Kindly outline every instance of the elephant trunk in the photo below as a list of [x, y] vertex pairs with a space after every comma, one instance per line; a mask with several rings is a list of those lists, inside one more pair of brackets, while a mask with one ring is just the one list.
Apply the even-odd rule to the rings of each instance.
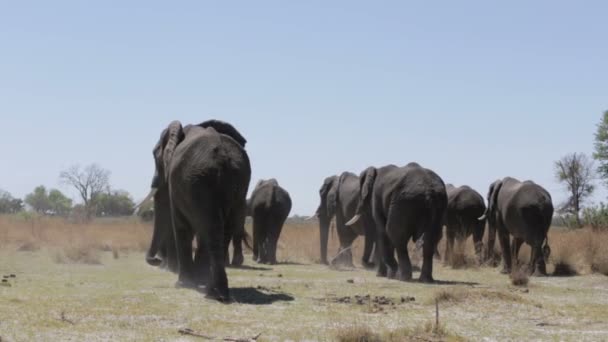
[[155, 215], [154, 220], [154, 228], [150, 246], [146, 255], [146, 261], [149, 265], [156, 266], [161, 265], [162, 260], [156, 257], [163, 243], [171, 243], [170, 239], [167, 238], [168, 234], [172, 234], [172, 226], [169, 217], [169, 211], [168, 190], [165, 185], [160, 191], [154, 189], [150, 192], [154, 194], [154, 211]]
[[320, 245], [321, 263], [328, 264], [327, 256], [328, 240], [329, 236], [330, 218], [325, 215], [319, 215], [320, 240]]

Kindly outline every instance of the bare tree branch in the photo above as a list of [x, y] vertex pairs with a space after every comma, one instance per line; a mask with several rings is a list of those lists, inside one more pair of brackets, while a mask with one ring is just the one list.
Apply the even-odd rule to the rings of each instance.
[[555, 162], [555, 174], [557, 181], [565, 185], [565, 187], [569, 194], [567, 201], [561, 207], [560, 211], [570, 213], [575, 215], [578, 227], [582, 226], [580, 219], [580, 210], [585, 200], [592, 194], [595, 189], [593, 182], [595, 178], [594, 166], [592, 161], [583, 153], [573, 153], [565, 156]]
[[93, 199], [100, 193], [109, 188], [109, 183], [110, 171], [103, 168], [96, 164], [87, 165], [82, 171], [78, 165], [74, 165], [66, 170], [61, 172], [59, 176], [61, 182], [75, 188], [79, 194], [84, 204], [87, 214], [88, 219], [92, 213]]

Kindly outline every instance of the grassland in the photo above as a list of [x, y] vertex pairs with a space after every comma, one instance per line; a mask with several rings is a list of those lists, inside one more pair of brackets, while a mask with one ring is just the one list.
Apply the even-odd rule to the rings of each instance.
[[[435, 262], [436, 285], [399, 282], [375, 277], [373, 272], [360, 269], [331, 269], [318, 263], [318, 234], [314, 224], [287, 226], [281, 238], [279, 258], [284, 263], [274, 266], [252, 264], [248, 257], [245, 268], [229, 269], [229, 279], [235, 303], [227, 305], [207, 300], [197, 291], [174, 288], [175, 275], [146, 265], [143, 256], [152, 227], [135, 221], [122, 220], [77, 224], [49, 218], [0, 217], [0, 276], [10, 276], [0, 289], [0, 337], [2, 341], [57, 341], [61, 340], [90, 341], [203, 341], [207, 338], [180, 334], [180, 329], [220, 340], [229, 337], [236, 340], [261, 335], [257, 341], [305, 340], [310, 341], [371, 341], [514, 340], [599, 341], [608, 340], [608, 279], [605, 275], [608, 236], [586, 230], [570, 232], [553, 230], [550, 237], [554, 264], [567, 263], [577, 276], [531, 278], [527, 286], [512, 286], [508, 276], [499, 274], [497, 269], [467, 264], [466, 269], [454, 269]], [[362, 249], [362, 241], [357, 241], [354, 251], [357, 261]], [[337, 236], [331, 235], [331, 253], [335, 253]], [[436, 302], [439, 308], [439, 330], [435, 325]], [[463, 251], [472, 260], [471, 245]]]

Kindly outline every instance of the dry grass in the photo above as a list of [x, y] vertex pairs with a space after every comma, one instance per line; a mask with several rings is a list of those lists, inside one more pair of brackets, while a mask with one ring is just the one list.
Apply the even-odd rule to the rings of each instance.
[[473, 289], [451, 288], [443, 289], [436, 292], [433, 298], [433, 303], [446, 304], [467, 303], [471, 303], [472, 301], [485, 299], [486, 300], [495, 301], [495, 300], [514, 303], [526, 303], [526, 300], [522, 297], [516, 294], [508, 292], [484, 289]]
[[459, 269], [478, 268], [480, 265], [478, 259], [475, 254], [474, 247], [472, 239], [468, 239], [465, 243], [461, 243], [455, 242], [453, 249], [452, 254], [448, 261], [448, 265], [454, 269]]
[[406, 328], [400, 329], [383, 334], [374, 333], [369, 327], [365, 326], [357, 325], [339, 330], [335, 336], [337, 341], [344, 342], [391, 342], [414, 341], [465, 341], [462, 337], [451, 333], [442, 325], [436, 326], [432, 322], [427, 322], [420, 326], [413, 328]]
[[340, 342], [381, 342], [382, 338], [377, 334], [372, 332], [369, 327], [365, 326], [356, 325], [356, 326], [340, 329], [336, 334], [336, 340]]
[[[236, 304], [226, 305], [205, 300], [199, 292], [174, 289], [176, 275], [145, 265], [142, 254], [149, 242], [152, 225], [130, 220], [97, 221], [87, 224], [75, 224], [56, 218], [39, 218], [29, 221], [21, 218], [0, 216], [0, 275], [15, 274], [0, 291], [0, 317], [10, 317], [1, 324], [2, 340], [186, 340], [178, 331], [186, 327], [211, 336], [254, 336], [262, 331], [262, 340], [423, 341], [459, 341], [461, 336], [470, 340], [605, 340], [608, 335], [608, 320], [605, 277], [590, 273], [606, 271], [608, 251], [602, 248], [608, 241], [607, 235], [585, 230], [569, 231], [551, 230], [550, 241], [553, 252], [549, 265], [550, 272], [559, 258], [575, 264], [580, 275], [572, 278], [533, 278], [534, 286], [525, 289], [513, 288], [507, 277], [492, 268], [482, 267], [471, 270], [454, 270], [435, 260], [434, 277], [441, 281], [434, 285], [388, 280], [360, 267], [339, 272], [315, 263], [319, 258], [318, 226], [313, 222], [287, 225], [282, 234], [278, 253], [279, 261], [294, 263], [261, 267], [251, 261], [251, 253], [246, 254], [246, 268], [228, 268], [230, 285]], [[327, 299], [344, 297], [355, 298], [368, 295], [396, 299], [395, 304], [381, 305], [382, 310], [372, 310], [355, 302], [335, 302]], [[358, 237], [353, 249], [354, 262], [359, 265], [364, 241]], [[17, 247], [31, 241], [42, 249], [37, 252], [16, 252]], [[337, 233], [330, 233], [329, 258], [336, 254], [338, 245]], [[416, 266], [420, 264], [420, 252], [410, 247], [410, 256]], [[434, 325], [436, 299], [440, 304], [440, 325]], [[470, 239], [464, 250], [465, 255], [475, 256]], [[103, 267], [88, 265], [103, 262]], [[54, 258], [68, 265], [54, 263]], [[398, 301], [399, 297], [413, 300]]]
[[83, 245], [81, 246], [77, 246], [65, 247], [61, 250], [56, 250], [53, 256], [53, 260], [57, 263], [64, 264], [69, 263], [91, 265], [101, 265], [101, 254], [99, 250], [87, 245]]
[[101, 251], [145, 251], [149, 245], [152, 228], [151, 224], [144, 224], [135, 219], [96, 220], [90, 223], [74, 223], [58, 217], [24, 217], [17, 215], [0, 215], [0, 245], [12, 245], [23, 251], [35, 251], [41, 247], [62, 248], [72, 246], [84, 246]]
[[[73, 250], [88, 248], [94, 250], [111, 252], [115, 259], [120, 258], [121, 253], [145, 251], [149, 244], [152, 228], [151, 223], [143, 223], [134, 218], [103, 220], [98, 220], [88, 223], [76, 223], [57, 217], [6, 215], [0, 215], [0, 246], [8, 245], [21, 251], [33, 251], [48, 247], [60, 250], [69, 259], [66, 255], [84, 255]], [[555, 275], [565, 275], [599, 273], [608, 275], [608, 251], [604, 248], [608, 243], [608, 232], [598, 232], [587, 228], [576, 230], [551, 229], [549, 235], [552, 252], [549, 263], [555, 271]], [[319, 229], [315, 221], [301, 223], [288, 223], [284, 228], [279, 242], [278, 255], [281, 262], [292, 263], [319, 263]], [[475, 268], [479, 267], [474, 251], [473, 240], [469, 238], [464, 245], [455, 244], [454, 255], [451, 266], [455, 268]], [[328, 258], [336, 255], [339, 245], [335, 228], [330, 231], [328, 250]], [[353, 260], [357, 265], [362, 257], [363, 247], [363, 238], [358, 238], [352, 247]], [[416, 251], [412, 242], [409, 247], [410, 257], [415, 268], [421, 265], [421, 250]], [[521, 263], [529, 263], [530, 248], [525, 243], [521, 248], [519, 259]], [[497, 242], [494, 249], [494, 262], [486, 262], [485, 267], [500, 260], [500, 249]], [[445, 253], [445, 238], [438, 245], [439, 253]], [[70, 251], [65, 247], [78, 246]], [[82, 259], [87, 257], [76, 257], [73, 259]]]

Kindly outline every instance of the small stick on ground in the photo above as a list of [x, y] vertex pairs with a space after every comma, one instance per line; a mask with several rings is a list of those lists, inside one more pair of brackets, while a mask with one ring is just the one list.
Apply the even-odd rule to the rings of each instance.
[[[208, 340], [218, 340], [218, 338], [206, 335], [196, 332], [191, 329], [187, 328], [184, 328], [177, 331], [181, 334], [195, 337], [199, 337]], [[221, 341], [232, 342], [256, 342], [259, 337], [261, 336], [261, 332], [259, 334], [251, 338], [243, 338], [227, 337], [220, 339]]]
[[436, 319], [435, 330], [438, 331], [439, 329], [439, 310], [438, 299], [436, 299]]
[[187, 335], [191, 336], [198, 337], [209, 340], [214, 340], [217, 338], [198, 333], [189, 328], [185, 328], [183, 329], [179, 329], [178, 332], [183, 335]]
[[260, 333], [255, 336], [251, 338], [235, 338], [227, 337], [223, 339], [223, 341], [234, 342], [256, 342], [257, 340], [261, 335], [261, 333]]

